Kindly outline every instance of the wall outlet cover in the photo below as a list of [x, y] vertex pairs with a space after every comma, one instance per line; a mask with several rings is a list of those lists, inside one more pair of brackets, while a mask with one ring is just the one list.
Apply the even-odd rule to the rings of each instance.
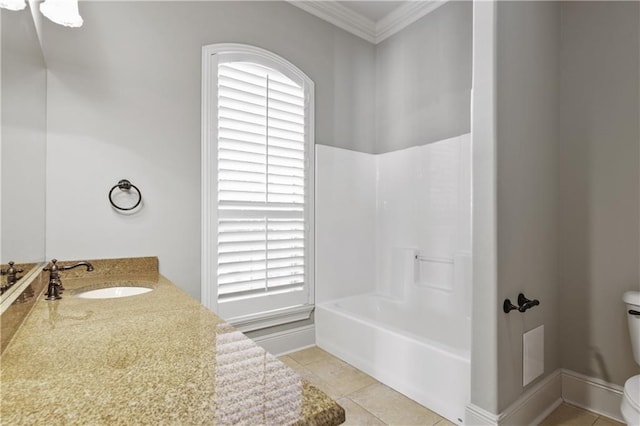
[[523, 334], [523, 387], [530, 383], [544, 372], [544, 324]]

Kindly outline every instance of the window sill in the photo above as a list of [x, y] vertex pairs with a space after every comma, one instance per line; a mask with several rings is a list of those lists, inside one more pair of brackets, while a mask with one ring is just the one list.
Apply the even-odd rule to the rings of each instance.
[[226, 321], [242, 332], [247, 332], [303, 320], [310, 318], [311, 312], [315, 309], [313, 304], [305, 305], [282, 309], [256, 314], [242, 316], [229, 319]]

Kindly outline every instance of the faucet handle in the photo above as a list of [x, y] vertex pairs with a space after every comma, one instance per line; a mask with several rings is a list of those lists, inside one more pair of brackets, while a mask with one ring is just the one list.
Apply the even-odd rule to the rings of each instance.
[[51, 301], [61, 299], [60, 292], [63, 289], [61, 281], [59, 278], [59, 268], [60, 268], [57, 264], [57, 259], [51, 259], [51, 266], [47, 266], [42, 270], [50, 272], [49, 281], [48, 287], [45, 299]]
[[15, 262], [11, 261], [9, 263], [8, 261], [9, 269], [5, 272], [9, 275], [13, 274], [20, 273], [24, 272], [24, 270], [15, 268], [14, 266]]
[[0, 275], [15, 275], [15, 274], [24, 272], [24, 270], [15, 268], [14, 265], [15, 264], [12, 260], [8, 262], [9, 267], [5, 270], [6, 269], [0, 269]]
[[55, 272], [59, 270], [59, 268], [57, 265], [57, 258], [56, 260], [55, 258], [51, 260], [51, 267], [48, 266], [43, 269], [45, 271], [51, 271]]

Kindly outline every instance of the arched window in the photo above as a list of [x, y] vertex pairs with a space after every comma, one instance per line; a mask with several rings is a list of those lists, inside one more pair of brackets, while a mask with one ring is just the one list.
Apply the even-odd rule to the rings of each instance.
[[265, 50], [240, 44], [216, 44], [203, 47], [202, 229], [202, 303], [244, 331], [271, 325], [308, 318], [313, 306], [313, 152], [313, 82], [297, 68], [282, 58]]

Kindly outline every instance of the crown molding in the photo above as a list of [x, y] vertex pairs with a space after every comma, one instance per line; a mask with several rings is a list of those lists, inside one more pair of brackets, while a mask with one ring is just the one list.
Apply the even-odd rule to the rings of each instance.
[[379, 43], [389, 37], [397, 33], [411, 24], [445, 4], [449, 0], [419, 0], [417, 1], [410, 1], [400, 6], [381, 19], [376, 23], [375, 36], [375, 44]]
[[311, 14], [372, 43], [376, 43], [376, 26], [375, 22], [346, 7], [334, 0], [287, 0], [291, 4]]
[[371, 20], [343, 5], [334, 0], [286, 0], [291, 4], [311, 14], [372, 43], [376, 44], [395, 34], [424, 16], [446, 3], [449, 0], [411, 0], [400, 6], [377, 22]]

